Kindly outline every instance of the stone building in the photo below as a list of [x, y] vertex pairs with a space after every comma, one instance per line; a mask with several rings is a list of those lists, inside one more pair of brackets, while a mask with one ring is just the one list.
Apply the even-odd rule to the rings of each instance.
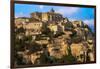
[[56, 25], [53, 23], [52, 23], [48, 25], [48, 27], [52, 33], [53, 32], [55, 35], [57, 33], [58, 29], [57, 25]]
[[34, 22], [30, 23], [29, 22], [26, 26], [25, 24], [26, 34], [27, 35], [34, 35], [41, 34], [42, 26], [42, 22]]
[[28, 21], [29, 23], [29, 18], [23, 17], [18, 17], [20, 18], [15, 18], [15, 27], [18, 28], [24, 27], [22, 26], [25, 25]]
[[59, 21], [63, 19], [63, 17], [60, 13], [56, 13], [52, 8], [49, 12], [41, 12], [43, 13], [37, 12], [31, 13], [31, 18], [38, 20], [40, 20], [44, 22], [49, 21]]
[[31, 17], [30, 21], [40, 21], [42, 17], [41, 16], [42, 13], [38, 12], [33, 12], [35, 13], [31, 13]]

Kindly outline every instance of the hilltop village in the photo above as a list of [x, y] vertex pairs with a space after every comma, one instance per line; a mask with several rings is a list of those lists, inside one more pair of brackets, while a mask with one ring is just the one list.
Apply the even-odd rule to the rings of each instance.
[[63, 15], [59, 13], [55, 12], [54, 8], [49, 11], [47, 12], [34, 12], [30, 14], [30, 18], [26, 17], [21, 17], [15, 18], [15, 38], [15, 47], [14, 45], [15, 51], [15, 55], [14, 53], [15, 61], [15, 65], [22, 65], [39, 64], [52, 64], [67, 63], [65, 64], [72, 63], [78, 63], [91, 62], [95, 60], [94, 41], [94, 35], [93, 33], [87, 24], [83, 23], [83, 21], [71, 21], [67, 18], [63, 17]]

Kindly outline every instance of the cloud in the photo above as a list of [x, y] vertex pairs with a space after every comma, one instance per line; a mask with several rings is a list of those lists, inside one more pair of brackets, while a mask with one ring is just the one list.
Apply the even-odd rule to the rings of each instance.
[[84, 20], [83, 22], [89, 26], [94, 33], [94, 19], [89, 19], [91, 20]]
[[64, 15], [71, 15], [79, 11], [79, 8], [75, 7], [64, 7], [60, 9], [55, 10], [57, 11], [55, 12], [62, 13]]
[[42, 9], [45, 7], [42, 5], [40, 5], [39, 8]]
[[88, 20], [83, 20], [84, 23], [90, 26], [93, 26], [94, 24], [94, 19], [90, 19]]

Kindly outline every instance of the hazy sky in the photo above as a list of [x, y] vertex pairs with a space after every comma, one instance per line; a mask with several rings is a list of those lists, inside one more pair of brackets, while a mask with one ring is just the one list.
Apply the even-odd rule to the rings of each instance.
[[42, 5], [30, 4], [32, 5], [28, 4], [15, 4], [15, 17], [21, 17], [25, 16], [26, 17], [30, 17], [30, 13], [35, 12], [47, 12], [51, 10], [52, 7], [56, 12], [60, 13], [65, 17], [67, 17], [70, 21], [75, 20], [82, 20], [82, 21], [90, 26], [93, 31], [94, 27], [93, 24], [94, 26], [94, 8], [79, 7], [71, 7], [67, 6], [69, 7], [61, 6], [56, 6], [46, 5]]

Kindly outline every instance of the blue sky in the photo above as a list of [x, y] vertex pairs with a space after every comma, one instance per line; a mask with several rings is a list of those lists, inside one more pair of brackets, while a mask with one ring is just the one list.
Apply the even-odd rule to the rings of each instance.
[[25, 17], [23, 16], [28, 17], [30, 17], [30, 13], [35, 12], [47, 12], [51, 10], [52, 7], [56, 12], [60, 13], [65, 17], [66, 17], [71, 21], [78, 20], [82, 20], [82, 21], [90, 26], [93, 31], [94, 27], [94, 8], [79, 7], [71, 7], [67, 6], [69, 7], [61, 6], [57, 6], [43, 5], [29, 4], [15, 4], [15, 17]]

